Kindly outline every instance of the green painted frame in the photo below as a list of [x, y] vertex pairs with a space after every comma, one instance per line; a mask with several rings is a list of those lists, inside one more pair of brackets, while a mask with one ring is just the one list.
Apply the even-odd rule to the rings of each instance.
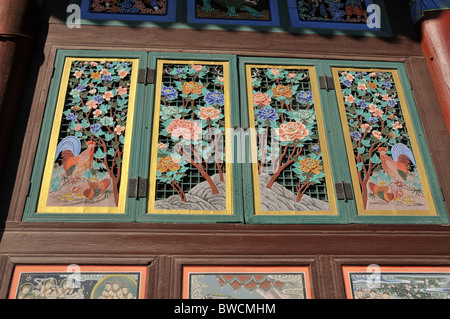
[[[350, 61], [331, 60], [323, 62], [323, 73], [331, 77], [333, 76], [332, 68], [371, 69], [390, 69], [398, 73], [399, 78], [404, 97], [406, 101], [406, 106], [411, 121], [412, 127], [420, 154], [437, 214], [433, 216], [419, 215], [421, 216], [407, 215], [400, 216], [388, 215], [359, 215], [355, 199], [349, 201], [349, 223], [404, 224], [448, 224], [449, 220], [443, 198], [434, 167], [426, 141], [425, 136], [413, 95], [412, 90], [406, 69], [403, 63], [385, 62]], [[336, 91], [330, 91], [325, 94], [329, 95], [330, 102], [337, 106], [335, 108], [337, 111], [338, 97]], [[342, 124], [336, 122], [336, 126], [341, 126], [339, 134], [343, 134]], [[336, 118], [341, 118], [338, 113]]]
[[[23, 221], [76, 221], [80, 222], [107, 221], [115, 221], [122, 222], [134, 220], [133, 205], [133, 199], [126, 197], [123, 212], [111, 214], [105, 213], [54, 213], [50, 212], [46, 213], [37, 213], [37, 207], [40, 194], [40, 188], [43, 181], [44, 167], [47, 155], [53, 123], [61, 85], [63, 85], [62, 81], [66, 59], [76, 58], [121, 59], [129, 59], [133, 58], [139, 60], [139, 69], [144, 68], [147, 63], [147, 53], [143, 52], [74, 50], [59, 50], [56, 55], [54, 66], [55, 70], [50, 86], [45, 110], [32, 174], [30, 182], [30, 187], [28, 196], [24, 210]], [[136, 83], [136, 90], [134, 103], [135, 107], [135, 114], [142, 112], [143, 102], [146, 88], [142, 84]], [[133, 136], [130, 148], [130, 154], [138, 152], [138, 148], [139, 134], [133, 134]], [[129, 165], [129, 175], [133, 174], [139, 162], [137, 161], [135, 156], [130, 156]], [[141, 117], [135, 116], [133, 121], [134, 131], [139, 132]], [[123, 188], [122, 192], [126, 194], [127, 190]]]
[[[136, 219], [139, 222], [172, 223], [243, 223], [242, 182], [241, 184], [242, 169], [240, 163], [233, 163], [232, 166], [232, 214], [228, 215], [214, 214], [183, 214], [169, 213], [171, 214], [148, 213], [149, 197], [140, 199], [139, 200]], [[235, 107], [238, 103], [237, 73], [232, 70], [237, 70], [237, 56], [225, 55], [182, 54], [174, 53], [150, 53], [148, 67], [151, 69], [156, 69], [158, 60], [189, 61], [200, 61], [225, 62], [229, 64], [229, 73], [230, 105]], [[149, 85], [151, 92], [146, 99], [146, 104], [151, 106], [144, 108], [143, 118], [145, 122], [143, 131], [145, 132], [141, 139], [141, 155], [140, 160], [142, 165], [140, 165], [138, 175], [147, 177], [150, 176], [152, 134], [153, 130], [153, 115], [155, 111], [154, 103], [156, 96], [156, 83]], [[231, 127], [240, 125], [239, 111], [231, 111], [230, 118], [230, 123]], [[151, 181], [149, 181], [149, 191], [151, 186]]]

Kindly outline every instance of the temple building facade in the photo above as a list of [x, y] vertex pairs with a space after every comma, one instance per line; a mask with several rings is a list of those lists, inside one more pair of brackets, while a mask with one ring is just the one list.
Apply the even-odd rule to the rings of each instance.
[[0, 1], [0, 61], [4, 75], [0, 80], [0, 110], [4, 118], [0, 130], [1, 207], [0, 212], [0, 299], [444, 299], [450, 297], [450, 230], [449, 226], [450, 172], [447, 165], [450, 152], [450, 8], [448, 1], [400, 0], [4, 0]]

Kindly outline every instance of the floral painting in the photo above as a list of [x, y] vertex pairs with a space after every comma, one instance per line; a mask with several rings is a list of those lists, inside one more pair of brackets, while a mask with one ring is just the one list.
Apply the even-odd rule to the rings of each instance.
[[326, 181], [327, 169], [324, 160], [324, 140], [319, 137], [318, 121], [316, 104], [313, 96], [309, 69], [275, 67], [252, 67], [248, 70], [248, 74], [251, 78], [251, 96], [249, 96], [250, 112], [250, 118], [256, 130], [257, 156], [257, 169], [261, 210], [272, 211], [330, 211]]
[[226, 88], [228, 81], [222, 64], [201, 63], [191, 64], [173, 64], [167, 63], [162, 66], [161, 86], [158, 98], [159, 102], [159, 117], [156, 122], [154, 134], [157, 138], [157, 144], [153, 147], [157, 153], [153, 160], [156, 180], [155, 193], [155, 208], [173, 210], [178, 209], [222, 211], [226, 209], [227, 185], [226, 181], [225, 148], [225, 134], [227, 106]]
[[167, 10], [167, 0], [89, 0], [90, 4], [89, 11], [93, 13], [106, 13], [144, 15], [161, 15], [166, 14]]
[[188, 299], [306, 299], [311, 298], [309, 283], [309, 273], [307, 267], [197, 267], [193, 266], [191, 267], [184, 267], [183, 294], [183, 298]]
[[391, 71], [362, 71], [338, 71], [340, 86], [342, 92], [342, 114], [345, 107], [345, 118], [348, 128], [347, 139], [351, 144], [352, 154], [361, 193], [364, 209], [371, 210], [427, 210], [428, 207], [418, 167], [419, 163], [414, 153], [410, 133], [406, 124], [404, 111], [395, 80]]
[[347, 298], [352, 299], [450, 299], [450, 268], [446, 267], [381, 267], [379, 273], [366, 272], [366, 267], [344, 267], [345, 282]]
[[10, 299], [138, 299], [143, 298], [143, 291], [146, 273], [145, 268], [135, 267], [82, 267], [75, 265], [67, 266], [17, 266], [14, 275], [9, 296]]
[[298, 13], [301, 20], [310, 21], [324, 21], [335, 22], [358, 23], [366, 23], [368, 16], [367, 12], [366, 1], [362, 0], [297, 0]]
[[132, 132], [127, 129], [132, 119], [129, 118], [129, 103], [132, 66], [133, 62], [112, 60], [73, 60], [70, 66], [66, 93], [60, 123], [59, 133], [55, 131], [57, 138], [50, 183], [46, 205], [51, 206], [83, 207], [87, 206], [98, 207], [117, 207], [119, 200], [119, 193], [121, 186], [121, 178], [125, 157], [125, 146], [126, 136]]

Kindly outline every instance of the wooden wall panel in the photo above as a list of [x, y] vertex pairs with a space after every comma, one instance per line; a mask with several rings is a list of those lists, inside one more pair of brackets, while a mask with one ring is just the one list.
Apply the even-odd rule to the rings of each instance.
[[21, 119], [29, 124], [16, 127], [17, 151], [8, 158], [16, 166], [2, 183], [2, 198], [0, 206], [0, 256], [0, 298], [6, 296], [14, 264], [88, 263], [107, 264], [148, 264], [150, 272], [148, 298], [176, 298], [180, 296], [181, 265], [185, 263], [222, 263], [237, 262], [257, 264], [279, 260], [289, 264], [308, 261], [312, 266], [315, 293], [317, 298], [344, 298], [341, 266], [375, 263], [398, 265], [448, 265], [450, 258], [450, 226], [416, 225], [242, 225], [220, 224], [188, 225], [125, 223], [22, 223], [21, 219], [33, 163], [56, 51], [62, 49], [129, 50], [163, 52], [216, 53], [251, 56], [405, 62], [435, 168], [445, 197], [450, 198], [450, 173], [447, 162], [450, 142], [438, 103], [420, 45], [407, 15], [407, 4], [402, 1], [386, 1], [394, 34], [393, 38], [329, 36], [325, 35], [162, 28], [108, 27], [83, 25], [81, 29], [69, 29], [64, 23], [68, 0], [54, 2], [54, 6], [45, 5], [31, 69], [36, 80], [26, 84]]

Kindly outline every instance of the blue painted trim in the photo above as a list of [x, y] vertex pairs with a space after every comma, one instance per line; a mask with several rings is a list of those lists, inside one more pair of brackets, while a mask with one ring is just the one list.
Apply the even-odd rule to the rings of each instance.
[[[381, 31], [381, 28], [369, 28], [366, 24], [352, 23], [341, 22], [315, 21], [309, 21], [300, 19], [299, 14], [297, 3], [297, 0], [288, 0], [288, 4], [289, 14], [291, 26], [295, 27], [308, 28], [330, 29], [347, 30], [352, 30], [375, 31]], [[374, 4], [373, 0], [365, 0], [367, 6]]]
[[156, 22], [175, 22], [177, 13], [177, 0], [167, 0], [167, 10], [166, 14], [162, 15], [133, 14], [107, 13], [93, 13], [89, 11], [91, 0], [81, 0], [81, 19], [89, 19], [112, 20], [124, 20], [139, 21], [143, 22], [147, 21]]
[[278, 0], [269, 0], [271, 20], [265, 21], [256, 20], [238, 19], [225, 19], [203, 18], [196, 18], [196, 0], [187, 0], [187, 23], [218, 24], [248, 25], [265, 26], [280, 26], [280, 17], [278, 5]]

